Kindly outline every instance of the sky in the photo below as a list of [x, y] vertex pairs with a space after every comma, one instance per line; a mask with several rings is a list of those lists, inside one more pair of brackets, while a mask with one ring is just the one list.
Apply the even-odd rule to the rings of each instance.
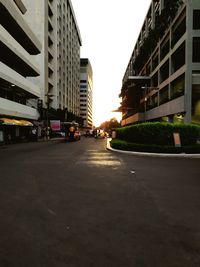
[[115, 117], [120, 121], [121, 117], [121, 113], [111, 112], [120, 106], [120, 100], [119, 95], [121, 90], [122, 80], [133, 50], [141, 29], [143, 23], [151, 2], [151, 0], [71, 0], [82, 39], [81, 54], [81, 58], [89, 58], [93, 71], [93, 121], [95, 126], [99, 126], [103, 122], [112, 118]]

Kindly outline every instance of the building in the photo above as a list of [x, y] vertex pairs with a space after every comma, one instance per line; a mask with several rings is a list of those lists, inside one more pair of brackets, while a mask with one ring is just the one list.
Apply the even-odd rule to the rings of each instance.
[[[51, 111], [54, 110], [54, 116], [62, 115], [59, 119], [67, 120], [68, 114], [79, 116], [80, 111], [79, 108], [79, 93], [80, 71], [80, 56], [81, 36], [75, 16], [72, 4], [70, 0], [36, 0], [32, 1], [28, 0], [23, 0], [33, 12], [26, 16], [27, 21], [31, 26], [36, 17], [36, 21], [34, 25], [34, 31], [39, 37], [43, 45], [42, 53], [38, 57], [37, 59], [41, 69], [42, 74], [39, 79], [38, 83], [40, 83], [43, 90], [42, 98], [44, 107], [48, 108], [50, 117], [52, 116]], [[59, 114], [55, 112], [59, 110]]]
[[81, 58], [80, 63], [80, 116], [82, 117], [83, 121], [83, 127], [85, 128], [92, 129], [93, 123], [93, 101], [92, 97], [93, 89], [93, 74], [91, 65], [89, 59], [85, 58]]
[[58, 14], [57, 19], [57, 94], [57, 107], [63, 110], [67, 108], [68, 111], [78, 116], [80, 115], [79, 104], [79, 95], [80, 73], [80, 47], [82, 42], [80, 33], [74, 12], [72, 4], [70, 0], [59, 0], [57, 6], [57, 10]]
[[[21, 136], [22, 135], [26, 135], [28, 131], [25, 126], [31, 125], [33, 121], [38, 120], [39, 115], [37, 107], [32, 107], [29, 102], [29, 99], [35, 99], [37, 101], [41, 96], [41, 90], [40, 86], [33, 82], [35, 78], [31, 80], [27, 79], [27, 77], [37, 77], [40, 75], [40, 69], [35, 57], [40, 54], [42, 46], [38, 38], [34, 33], [31, 27], [26, 23], [25, 14], [27, 12], [27, 8], [21, 0], [0, 0], [0, 51], [1, 49], [0, 58], [0, 133], [1, 142], [4, 136], [5, 141], [7, 138], [11, 140]], [[8, 127], [12, 125], [14, 127]]]
[[143, 24], [123, 78], [120, 97], [122, 97], [121, 107], [119, 109], [122, 113], [122, 126], [145, 121], [161, 121], [178, 122], [183, 121], [188, 123], [193, 122], [200, 123], [200, 24], [200, 0], [152, 0]]

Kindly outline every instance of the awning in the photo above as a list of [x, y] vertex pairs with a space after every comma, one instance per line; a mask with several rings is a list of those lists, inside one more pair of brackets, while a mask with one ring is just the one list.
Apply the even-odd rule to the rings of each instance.
[[25, 120], [18, 120], [6, 118], [0, 118], [0, 120], [3, 125], [7, 125], [20, 126], [32, 126], [34, 125], [30, 122]]
[[26, 120], [20, 120], [20, 125], [23, 126], [33, 126], [33, 123], [30, 122]]
[[118, 107], [117, 109], [110, 111], [113, 112], [123, 112], [123, 108], [122, 107]]
[[134, 110], [134, 108], [132, 107], [121, 107], [123, 106], [119, 107], [118, 109], [114, 110], [111, 111], [113, 112], [122, 112], [130, 110]]
[[15, 124], [14, 120], [6, 118], [0, 118], [0, 122], [1, 120], [2, 124], [7, 125], [16, 125], [16, 122]]

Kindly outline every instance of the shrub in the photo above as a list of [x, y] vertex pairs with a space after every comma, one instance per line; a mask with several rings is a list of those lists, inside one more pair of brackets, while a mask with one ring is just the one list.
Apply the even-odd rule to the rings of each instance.
[[159, 153], [186, 153], [191, 154], [200, 153], [200, 144], [194, 144], [196, 145], [178, 147], [172, 146], [166, 146], [168, 145], [163, 146], [159, 145], [141, 144], [127, 142], [123, 140], [115, 139], [114, 138], [111, 142], [111, 147], [115, 149], [123, 150], [128, 151], [144, 152]]
[[140, 144], [169, 145], [174, 145], [173, 133], [179, 133], [180, 135], [182, 145], [191, 145], [196, 144], [197, 140], [200, 136], [200, 126], [189, 124], [174, 124], [170, 123], [150, 122], [149, 122], [128, 126], [121, 128], [116, 129], [117, 140], [118, 139], [124, 140], [128, 142]]

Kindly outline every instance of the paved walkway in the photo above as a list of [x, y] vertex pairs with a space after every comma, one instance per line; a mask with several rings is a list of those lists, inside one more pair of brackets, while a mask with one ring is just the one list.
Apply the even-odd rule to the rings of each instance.
[[179, 154], [172, 154], [156, 153], [140, 152], [130, 151], [118, 150], [111, 147], [110, 142], [113, 139], [111, 138], [107, 138], [107, 149], [115, 152], [127, 154], [132, 155], [144, 156], [155, 157], [166, 157], [183, 158], [200, 158], [200, 154], [187, 154], [183, 153]]

